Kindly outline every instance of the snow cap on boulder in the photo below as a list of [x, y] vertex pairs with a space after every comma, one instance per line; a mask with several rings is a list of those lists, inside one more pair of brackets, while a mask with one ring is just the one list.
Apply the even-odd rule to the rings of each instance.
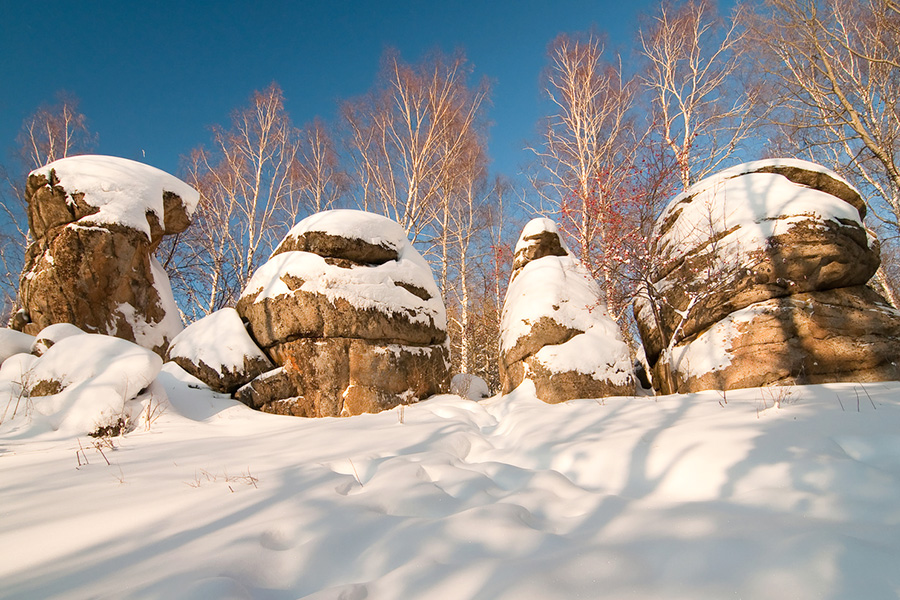
[[257, 376], [273, 368], [271, 361], [253, 341], [247, 332], [239, 315], [233, 308], [224, 308], [210, 314], [188, 326], [171, 341], [167, 356], [189, 373], [202, 381], [215, 391], [231, 393]]
[[13, 325], [31, 335], [55, 323], [71, 323], [85, 331], [109, 334], [133, 341], [163, 355], [169, 342], [183, 327], [165, 271], [152, 255], [164, 236], [183, 231], [190, 223], [190, 218], [200, 195], [185, 183], [158, 169], [122, 158], [86, 155], [61, 159], [31, 172], [26, 185], [29, 225], [34, 240], [28, 248], [20, 284], [23, 306]]
[[539, 397], [546, 402], [554, 403], [576, 398], [632, 394], [634, 387], [630, 354], [615, 323], [608, 315], [599, 286], [582, 263], [569, 253], [559, 236], [555, 222], [540, 217], [527, 224], [516, 247], [516, 261], [501, 315], [501, 376], [504, 393], [508, 393], [526, 378], [533, 380]]

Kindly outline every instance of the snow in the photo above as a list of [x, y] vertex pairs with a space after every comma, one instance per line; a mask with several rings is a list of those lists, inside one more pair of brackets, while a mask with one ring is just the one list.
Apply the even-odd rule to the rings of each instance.
[[450, 385], [450, 393], [456, 395], [475, 401], [481, 400], [491, 396], [489, 387], [485, 380], [475, 375], [464, 373], [453, 375]]
[[33, 336], [12, 329], [4, 328], [0, 328], [0, 364], [12, 355], [24, 352], [30, 352], [35, 339]]
[[598, 380], [611, 377], [624, 378], [621, 383], [625, 384], [632, 368], [629, 353], [616, 324], [607, 314], [599, 286], [584, 266], [572, 256], [547, 256], [527, 263], [509, 284], [501, 320], [501, 353], [514, 347], [520, 338], [531, 332], [532, 326], [542, 318], [549, 318], [562, 325], [585, 332], [562, 345], [544, 347], [538, 354], [538, 359], [553, 372], [575, 371], [597, 375]]
[[75, 325], [68, 323], [57, 323], [48, 326], [41, 330], [34, 338], [34, 342], [30, 349], [22, 350], [22, 352], [31, 352], [39, 356], [43, 355], [47, 349], [60, 340], [75, 335], [82, 335], [86, 333]]
[[533, 240], [528, 240], [527, 238], [546, 232], [557, 234], [559, 238], [561, 247], [567, 252], [569, 251], [564, 242], [563, 237], [559, 232], [557, 225], [552, 219], [546, 218], [534, 218], [525, 225], [514, 250], [514, 254], [518, 254], [520, 250], [535, 243]]
[[255, 343], [247, 332], [237, 311], [232, 308], [223, 308], [191, 324], [172, 340], [168, 353], [169, 358], [181, 357], [195, 364], [203, 363], [221, 375], [228, 371], [233, 372], [244, 369], [246, 359], [268, 361], [267, 357]]
[[146, 217], [146, 212], [153, 211], [163, 224], [164, 218], [163, 191], [176, 193], [183, 201], [190, 217], [199, 201], [199, 193], [187, 184], [162, 170], [131, 160], [111, 156], [81, 155], [60, 159], [33, 171], [31, 175], [43, 175], [49, 179], [51, 170], [55, 171], [58, 181], [70, 197], [76, 193], [82, 193], [87, 204], [99, 209], [98, 213], [79, 219], [80, 224], [120, 224], [143, 232], [150, 238], [150, 227]]
[[0, 547], [11, 549], [0, 560], [1, 597], [8, 600], [30, 598], [215, 598], [308, 599], [369, 598], [571, 599], [894, 598], [900, 593], [900, 508], [895, 500], [900, 494], [900, 383], [807, 386], [731, 391], [726, 402], [715, 392], [647, 398], [618, 397], [548, 405], [538, 400], [528, 380], [510, 395], [474, 402], [449, 394], [383, 413], [347, 418], [304, 419], [259, 413], [201, 387], [178, 367], [168, 362], [150, 387], [157, 404], [144, 400], [136, 429], [104, 447], [87, 437], [33, 428], [11, 432], [6, 420], [0, 428]]
[[[39, 359], [19, 354], [6, 361], [0, 371], [0, 389], [20, 391], [18, 396], [0, 397], [0, 404], [7, 416], [0, 426], [0, 435], [12, 434], [16, 437], [27, 437], [37, 432], [54, 432], [62, 437], [89, 433], [122, 417], [127, 420], [132, 418], [133, 400], [154, 381], [162, 365], [162, 360], [150, 351], [126, 340], [98, 334], [84, 334], [66, 337], [57, 341]], [[62, 389], [57, 393], [41, 397], [30, 393], [40, 382], [57, 382]], [[12, 419], [9, 406], [23, 400], [25, 405]], [[22, 357], [7, 371], [6, 362]]]
[[[403, 312], [410, 308], [416, 313], [410, 317], [411, 322], [432, 323], [441, 330], [446, 329], [446, 315], [439, 291], [436, 286], [430, 269], [418, 253], [410, 246], [406, 246], [398, 260], [370, 266], [346, 268], [328, 264], [324, 258], [310, 252], [292, 251], [284, 252], [273, 257], [257, 270], [246, 285], [242, 297], [256, 296], [255, 302], [294, 293], [281, 278], [286, 275], [301, 279], [305, 282], [298, 289], [305, 292], [322, 294], [330, 300], [340, 298], [346, 300], [357, 309], [374, 309], [387, 314]], [[431, 296], [427, 301], [394, 283], [406, 283], [424, 289]]]
[[850, 204], [832, 195], [796, 184], [780, 175], [768, 173], [754, 173], [754, 169], [769, 165], [795, 166], [828, 174], [841, 181], [839, 176], [815, 164], [798, 160], [776, 159], [743, 164], [720, 172], [699, 182], [671, 201], [657, 222], [661, 224], [676, 214], [678, 219], [667, 231], [659, 236], [658, 248], [663, 255], [674, 261], [702, 246], [711, 238], [729, 232], [717, 242], [717, 254], [723, 260], [764, 248], [766, 240], [774, 235], [785, 233], [796, 224], [811, 221], [845, 221], [854, 223], [863, 228], [858, 210]]
[[374, 245], [381, 245], [399, 251], [409, 246], [406, 233], [398, 223], [384, 216], [353, 209], [336, 209], [317, 213], [298, 222], [288, 233], [285, 238], [295, 238], [309, 232], [321, 232], [340, 237], [351, 239], [358, 239]]

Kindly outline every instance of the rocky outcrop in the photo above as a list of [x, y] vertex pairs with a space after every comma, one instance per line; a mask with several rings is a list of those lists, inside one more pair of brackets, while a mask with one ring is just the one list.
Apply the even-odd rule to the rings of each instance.
[[235, 397], [252, 407], [271, 412], [311, 417], [351, 415], [384, 410], [448, 389], [448, 357], [445, 311], [428, 265], [406, 240], [405, 232], [395, 222], [380, 216], [358, 211], [343, 210], [320, 213], [299, 222], [279, 245], [270, 260], [256, 271], [235, 306], [255, 342], [278, 367], [259, 376], [237, 391]]
[[93, 156], [77, 156], [59, 160], [30, 173], [26, 189], [29, 225], [34, 240], [27, 250], [20, 286], [23, 306], [12, 325], [32, 335], [54, 323], [71, 323], [87, 332], [108, 334], [133, 341], [162, 355], [182, 326], [165, 272], [152, 255], [164, 236], [184, 231], [198, 199], [198, 193], [179, 180], [155, 168], [122, 158]]
[[173, 339], [167, 353], [168, 358], [218, 392], [231, 393], [261, 374], [273, 368], [271, 361], [253, 341], [247, 332], [240, 317], [233, 308], [223, 308], [189, 325]]
[[[865, 285], [879, 267], [878, 240], [861, 224], [865, 208], [858, 193], [837, 175], [809, 162], [779, 159], [745, 164], [722, 172], [696, 184], [669, 204], [657, 224], [653, 254], [657, 260], [649, 294], [635, 303], [635, 313], [649, 364], [653, 367], [655, 388], [663, 393], [735, 388], [784, 383], [893, 379], [900, 374], [889, 355], [896, 350], [899, 314]], [[838, 364], [848, 359], [859, 368]], [[837, 362], [828, 357], [832, 351], [841, 357]]]
[[548, 219], [535, 219], [526, 225], [515, 249], [513, 273], [504, 303], [501, 320], [501, 355], [500, 372], [503, 393], [509, 393], [526, 379], [533, 381], [538, 397], [549, 404], [577, 398], [591, 398], [632, 394], [634, 390], [631, 357], [614, 321], [607, 315], [599, 287], [585, 267], [570, 254], [561, 240], [555, 224]]

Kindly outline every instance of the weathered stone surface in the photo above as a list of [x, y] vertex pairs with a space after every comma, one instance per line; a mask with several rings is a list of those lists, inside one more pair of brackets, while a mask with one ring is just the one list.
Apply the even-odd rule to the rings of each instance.
[[[265, 349], [283, 341], [304, 337], [326, 337], [355, 338], [427, 345], [442, 342], [447, 333], [429, 316], [407, 310], [381, 310], [362, 306], [340, 296], [329, 296], [321, 292], [301, 290], [302, 282], [283, 275], [282, 280], [292, 289], [291, 293], [259, 299], [255, 294], [244, 294], [236, 305], [237, 310], [246, 321], [255, 341]], [[424, 317], [426, 323], [418, 322]]]
[[[868, 287], [857, 287], [805, 293], [758, 303], [732, 315], [697, 338], [683, 343], [673, 354], [673, 392], [685, 393], [707, 389], [730, 389], [774, 385], [900, 380], [900, 313]], [[691, 368], [692, 349], [714, 347], [714, 338], [722, 338], [728, 364], [708, 372]]]
[[146, 165], [112, 157], [77, 156], [57, 161], [30, 174], [26, 185], [29, 225], [34, 241], [27, 250], [20, 285], [23, 307], [13, 324], [24, 331], [34, 334], [54, 323], [72, 323], [85, 331], [108, 334], [134, 341], [163, 355], [170, 340], [182, 328], [165, 272], [151, 255], [165, 234], [183, 231], [189, 223], [189, 215], [196, 202], [196, 192], [173, 177]]
[[[660, 219], [653, 254], [659, 258], [656, 272], [653, 276], [660, 326], [666, 338], [686, 339], [707, 328], [730, 313], [758, 302], [805, 292], [864, 285], [876, 271], [880, 261], [878, 241], [862, 226], [860, 212], [863, 205], [858, 193], [837, 177], [821, 172], [817, 166], [799, 161], [761, 162], [733, 168], [700, 182], [670, 204]], [[655, 363], [663, 346], [662, 336], [644, 301], [636, 304], [636, 315], [648, 360]]]
[[408, 404], [446, 389], [449, 385], [447, 366], [449, 358], [445, 345], [424, 347], [395, 345], [356, 339], [340, 338], [311, 339], [303, 338], [272, 347], [271, 352], [276, 362], [284, 365], [284, 374], [291, 383], [290, 389], [297, 398], [294, 402], [302, 407], [307, 416], [346, 416], [389, 409], [400, 404]]
[[[131, 230], [112, 231], [94, 227], [88, 228], [71, 224], [53, 230], [53, 234], [33, 243], [31, 248], [42, 248], [41, 252], [28, 254], [35, 257], [34, 263], [27, 264], [20, 282], [20, 290], [28, 319], [23, 331], [34, 335], [53, 323], [71, 323], [88, 332], [109, 334], [133, 341], [140, 341], [134, 326], [138, 324], [151, 327], [163, 324], [167, 316], [165, 307], [173, 302], [170, 298], [162, 298], [155, 280], [162, 270], [154, 270], [148, 241], [142, 233]], [[164, 330], [151, 348], [158, 353], [164, 352], [169, 339]]]
[[306, 231], [301, 233], [289, 234], [273, 252], [272, 256], [289, 251], [301, 251], [310, 252], [323, 257], [346, 260], [358, 264], [382, 264], [392, 260], [397, 260], [399, 256], [397, 248], [386, 243], [374, 244], [358, 238], [348, 238], [322, 231]]
[[502, 393], [509, 393], [527, 378], [533, 381], [539, 398], [548, 403], [557, 403], [576, 398], [600, 397], [633, 393], [632, 361], [616, 325], [607, 315], [599, 287], [584, 267], [568, 253], [560, 239], [554, 223], [547, 219], [536, 219], [527, 224], [516, 247], [516, 259], [501, 318], [501, 335], [500, 372]]
[[[635, 314], [657, 391], [668, 393], [794, 383], [889, 380], [900, 377], [896, 361], [900, 336], [900, 314], [864, 285], [876, 271], [880, 262], [878, 241], [861, 223], [866, 208], [857, 191], [834, 174], [805, 161], [777, 159], [739, 165], [700, 182], [672, 201], [659, 220], [654, 251], [659, 260], [649, 296], [635, 301]], [[673, 346], [671, 354], [663, 348], [670, 339]]]
[[234, 394], [235, 399], [255, 409], [261, 409], [265, 405], [285, 399], [289, 399], [298, 395], [298, 390], [282, 366], [259, 375], [249, 382], [238, 389]]
[[252, 276], [236, 307], [253, 338], [282, 370], [263, 374], [236, 392], [235, 398], [263, 411], [309, 417], [344, 416], [381, 411], [444, 391], [449, 384], [445, 311], [429, 267], [407, 241], [405, 233], [394, 221], [358, 211], [331, 211], [312, 216], [296, 225], [266, 263]]
[[556, 231], [540, 230], [532, 233], [524, 232], [516, 248], [513, 263], [513, 272], [517, 272], [529, 262], [548, 256], [565, 256], [569, 253], [562, 243]]

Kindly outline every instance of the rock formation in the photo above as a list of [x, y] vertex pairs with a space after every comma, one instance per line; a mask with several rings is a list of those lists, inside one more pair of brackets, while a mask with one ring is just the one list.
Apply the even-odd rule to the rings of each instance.
[[272, 369], [274, 365], [255, 343], [247, 332], [240, 317], [233, 308], [223, 308], [191, 324], [173, 339], [168, 350], [168, 358], [218, 392], [231, 393], [257, 376]]
[[71, 323], [87, 332], [108, 334], [135, 342], [163, 355], [170, 340], [183, 328], [165, 272], [152, 255], [164, 235], [184, 231], [199, 197], [197, 192], [181, 181], [155, 168], [121, 158], [97, 156], [75, 156], [56, 161], [32, 172], [28, 178], [26, 190], [29, 225], [33, 241], [27, 250], [20, 285], [23, 307], [11, 322], [14, 327], [32, 335], [54, 323]]
[[878, 241], [862, 224], [866, 209], [858, 192], [834, 173], [806, 161], [777, 159], [744, 164], [727, 170], [697, 183], [670, 203], [658, 221], [652, 253], [656, 260], [649, 294], [636, 302], [635, 313], [656, 389], [664, 393], [761, 386], [771, 384], [887, 380], [900, 376], [895, 360], [900, 332], [900, 314], [866, 285], [880, 263]]
[[235, 306], [256, 343], [278, 367], [256, 378], [236, 392], [237, 399], [264, 411], [313, 417], [350, 415], [383, 410], [448, 389], [448, 353], [444, 307], [428, 265], [408, 241], [402, 227], [388, 218], [359, 211], [341, 210], [316, 214], [295, 225], [267, 262], [255, 272]]
[[534, 383], [538, 397], [549, 404], [577, 398], [591, 398], [632, 394], [634, 390], [631, 358], [615, 322], [607, 315], [599, 287], [585, 267], [569, 253], [559, 236], [555, 223], [539, 217], [526, 225], [516, 246], [512, 276], [503, 307], [501, 321], [501, 369], [502, 393], [508, 393], [528, 378]]

